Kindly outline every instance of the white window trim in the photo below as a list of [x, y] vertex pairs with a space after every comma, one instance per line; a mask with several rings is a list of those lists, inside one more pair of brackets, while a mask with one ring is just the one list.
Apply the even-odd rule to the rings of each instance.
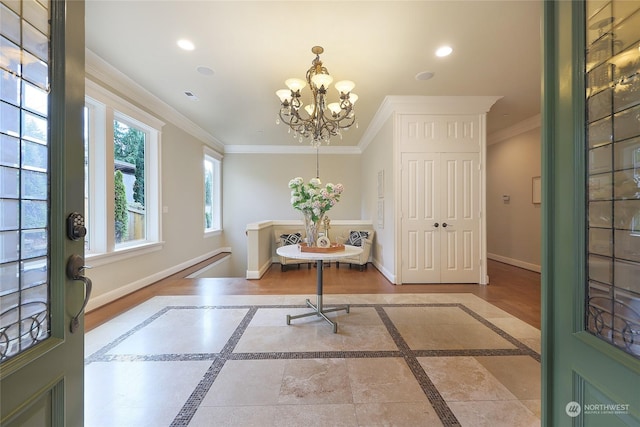
[[[95, 265], [103, 265], [123, 259], [156, 251], [162, 248], [161, 181], [161, 130], [165, 123], [114, 94], [90, 80], [85, 79], [85, 105], [90, 109], [90, 128], [93, 133], [90, 137], [94, 142], [90, 147], [89, 168], [91, 176], [105, 177], [102, 179], [89, 179], [90, 209], [90, 250], [85, 257]], [[92, 194], [114, 194], [114, 181], [107, 178], [108, 171], [113, 171], [113, 125], [108, 126], [114, 119], [137, 126], [149, 136], [148, 148], [145, 152], [145, 161], [149, 166], [145, 183], [145, 201], [148, 208], [146, 230], [147, 235], [146, 240], [115, 246], [115, 224], [113, 220], [114, 197], [98, 197], [91, 199]]]
[[[222, 222], [222, 199], [221, 195], [222, 189], [222, 162], [223, 156], [219, 153], [204, 145], [203, 150], [203, 160], [210, 158], [217, 162], [217, 169], [214, 178], [213, 186], [218, 190], [214, 192], [214, 198], [213, 202], [217, 209], [217, 224], [215, 224], [215, 228], [209, 229], [205, 229], [204, 216], [203, 217], [203, 228], [205, 237], [212, 237], [221, 234], [223, 229]], [[205, 193], [203, 190], [203, 208], [206, 204], [205, 197]], [[202, 165], [203, 169], [203, 178], [204, 176], [204, 160]]]

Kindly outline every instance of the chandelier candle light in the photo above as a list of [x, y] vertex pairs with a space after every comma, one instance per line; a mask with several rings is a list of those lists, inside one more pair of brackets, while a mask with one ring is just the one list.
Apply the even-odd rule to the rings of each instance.
[[[326, 67], [324, 67], [319, 55], [325, 50], [319, 46], [314, 46], [311, 50], [316, 56], [306, 74], [306, 80], [295, 78], [286, 79], [285, 83], [288, 88], [275, 91], [281, 102], [279, 116], [276, 123], [284, 122], [290, 127], [289, 132], [294, 131], [294, 137], [302, 142], [304, 138], [309, 138], [312, 145], [316, 148], [324, 142], [329, 145], [331, 137], [336, 136], [342, 137], [341, 130], [347, 130], [355, 123], [357, 129], [354, 105], [359, 97], [351, 92], [355, 86], [354, 82], [347, 80], [338, 81], [334, 85], [339, 94], [339, 102], [327, 103], [327, 91], [333, 80]], [[313, 98], [311, 103], [302, 108], [301, 93], [308, 83]], [[300, 110], [306, 110], [306, 114]]]
[[323, 188], [319, 178], [313, 178], [306, 185], [301, 177], [296, 177], [290, 181], [288, 185], [291, 190], [291, 203], [294, 209], [301, 211], [304, 216], [307, 247], [315, 247], [317, 241], [319, 228], [322, 224], [326, 213], [338, 202], [343, 191], [343, 184], [336, 184], [328, 183]]

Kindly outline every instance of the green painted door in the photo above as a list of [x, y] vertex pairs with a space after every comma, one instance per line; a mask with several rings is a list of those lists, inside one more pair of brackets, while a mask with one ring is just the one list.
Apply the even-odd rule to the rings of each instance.
[[544, 2], [543, 163], [543, 379], [543, 426], [640, 426], [640, 60], [640, 2], [616, 0], [558, 1]]
[[0, 426], [83, 426], [83, 364], [84, 331], [82, 315], [75, 333], [70, 330], [71, 321], [81, 310], [86, 289], [82, 281], [68, 279], [66, 274], [67, 260], [74, 254], [83, 255], [83, 239], [73, 240], [66, 237], [67, 217], [71, 212], [84, 210], [83, 123], [84, 89], [84, 2], [57, 0], [2, 0], [0, 10]]

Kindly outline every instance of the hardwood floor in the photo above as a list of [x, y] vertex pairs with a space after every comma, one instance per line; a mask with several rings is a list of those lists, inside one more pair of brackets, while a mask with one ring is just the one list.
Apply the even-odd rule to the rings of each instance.
[[[344, 263], [338, 269], [334, 263], [324, 270], [324, 294], [422, 293], [472, 293], [535, 327], [540, 328], [541, 299], [540, 284], [540, 274], [509, 265], [489, 260], [488, 269], [490, 284], [486, 286], [471, 284], [417, 284], [397, 286], [392, 284], [371, 264], [362, 273], [356, 268], [350, 269]], [[247, 280], [243, 278], [189, 278], [185, 277], [216, 259], [203, 262], [90, 312], [85, 315], [85, 330], [89, 331], [125, 311], [155, 296], [162, 295], [250, 295], [315, 294], [316, 284], [316, 269], [303, 266], [299, 269], [291, 269], [282, 273], [279, 264], [274, 264], [260, 280]]]

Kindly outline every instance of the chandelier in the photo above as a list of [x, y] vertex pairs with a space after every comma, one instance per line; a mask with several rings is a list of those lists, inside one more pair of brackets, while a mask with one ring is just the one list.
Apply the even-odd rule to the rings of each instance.
[[[337, 81], [334, 86], [339, 94], [339, 101], [327, 104], [327, 91], [333, 79], [320, 59], [320, 55], [325, 50], [320, 46], [314, 46], [311, 50], [316, 56], [306, 74], [306, 81], [298, 78], [291, 78], [284, 81], [288, 88], [276, 91], [276, 95], [280, 98], [281, 102], [277, 123], [284, 122], [289, 126], [289, 132], [294, 131], [293, 137], [301, 142], [305, 138], [309, 138], [312, 145], [317, 148], [324, 142], [329, 145], [331, 137], [338, 136], [342, 138], [342, 130], [347, 130], [355, 123], [357, 129], [354, 105], [359, 96], [350, 92], [355, 86], [354, 82], [347, 80]], [[304, 113], [302, 109], [301, 92], [308, 83], [312, 93], [312, 102], [304, 106]]]

